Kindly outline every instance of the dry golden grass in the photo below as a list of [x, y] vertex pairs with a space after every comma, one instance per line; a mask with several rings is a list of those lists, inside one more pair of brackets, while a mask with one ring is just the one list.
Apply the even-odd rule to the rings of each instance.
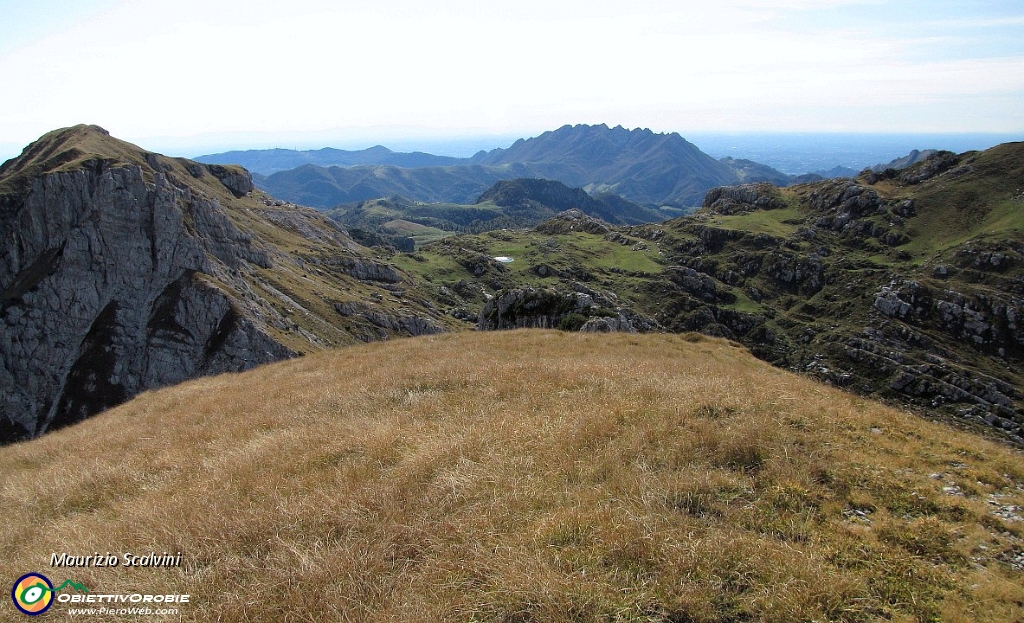
[[[62, 582], [65, 575], [101, 592], [175, 592], [192, 594], [179, 618], [190, 621], [928, 621], [1019, 621], [1024, 615], [1024, 574], [1009, 563], [1024, 549], [1024, 523], [1013, 519], [1012, 506], [1024, 507], [1024, 461], [1018, 452], [825, 387], [768, 366], [727, 342], [694, 336], [592, 335], [520, 331], [436, 336], [341, 349], [145, 394], [122, 407], [28, 443], [0, 448], [1, 568], [6, 582], [36, 570]], [[182, 569], [50, 569], [50, 553], [182, 551]], [[56, 604], [44, 618], [66, 616]], [[0, 616], [22, 617], [7, 606]]]

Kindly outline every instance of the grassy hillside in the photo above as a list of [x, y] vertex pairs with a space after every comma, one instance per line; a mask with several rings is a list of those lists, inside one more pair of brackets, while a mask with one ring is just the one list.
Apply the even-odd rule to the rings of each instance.
[[[60, 583], [67, 576], [97, 594], [144, 591], [191, 594], [176, 620], [193, 621], [922, 621], [1016, 621], [1024, 611], [1024, 521], [1024, 462], [1020, 453], [829, 388], [761, 363], [733, 343], [695, 335], [589, 335], [536, 331], [431, 336], [324, 352], [239, 374], [202, 379], [141, 396], [118, 408], [31, 442], [0, 448], [2, 526], [0, 530], [0, 569], [7, 582], [33, 569]], [[50, 569], [50, 553], [158, 552], [182, 552], [182, 569]], [[62, 618], [67, 606], [56, 604], [44, 618]], [[21, 617], [7, 604], [4, 618]]]

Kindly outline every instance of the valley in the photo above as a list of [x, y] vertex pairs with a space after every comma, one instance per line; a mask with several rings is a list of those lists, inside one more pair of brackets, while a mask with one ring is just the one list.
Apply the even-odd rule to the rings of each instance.
[[[164, 158], [107, 136], [101, 129], [82, 126], [46, 136], [0, 170], [9, 221], [4, 298], [7, 440], [29, 437], [108, 408], [142, 391], [203, 374], [240, 369], [329, 347], [401, 336], [479, 329], [536, 327], [594, 331], [698, 332], [737, 341], [763, 360], [839, 387], [1020, 441], [1024, 412], [1021, 330], [1024, 229], [1018, 183], [1024, 174], [1021, 144], [1006, 144], [981, 153], [937, 152], [909, 167], [784, 187], [762, 183], [712, 189], [697, 213], [649, 224], [658, 212], [611, 195], [593, 194], [553, 181], [522, 179], [498, 182], [471, 205], [418, 203], [399, 198], [373, 200], [324, 215], [262, 194], [241, 169]], [[139, 245], [120, 242], [126, 223], [146, 233]], [[47, 216], [55, 201], [64, 212]]]

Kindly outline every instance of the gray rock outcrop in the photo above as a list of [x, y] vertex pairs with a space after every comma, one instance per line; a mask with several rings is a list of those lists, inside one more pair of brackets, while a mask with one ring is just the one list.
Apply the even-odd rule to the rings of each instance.
[[[176, 184], [172, 178], [138, 165], [105, 167], [101, 165], [48, 173], [31, 179], [17, 202], [8, 195], [0, 235], [0, 433], [6, 441], [30, 437], [82, 419], [143, 391], [206, 374], [241, 370], [295, 354], [265, 334], [232, 303], [219, 280], [247, 263], [269, 268], [267, 253], [251, 244], [251, 237], [234, 226], [214, 199], [194, 195], [188, 186]], [[237, 175], [224, 173], [233, 193], [246, 187]]]
[[650, 331], [659, 328], [657, 322], [618, 305], [613, 297], [592, 290], [581, 284], [577, 284], [573, 292], [567, 292], [549, 288], [520, 287], [499, 292], [486, 301], [478, 317], [477, 330], [501, 330], [521, 328], [551, 328], [572, 331], [599, 332], [637, 332]]
[[715, 213], [728, 215], [754, 211], [763, 209], [767, 210], [785, 207], [785, 202], [781, 199], [778, 187], [765, 183], [757, 183], [713, 188], [706, 194], [702, 204], [703, 208]]
[[569, 209], [536, 226], [536, 231], [547, 234], [561, 234], [573, 232], [584, 232], [598, 234], [607, 234], [610, 230], [609, 225], [601, 220], [590, 216], [577, 209]]

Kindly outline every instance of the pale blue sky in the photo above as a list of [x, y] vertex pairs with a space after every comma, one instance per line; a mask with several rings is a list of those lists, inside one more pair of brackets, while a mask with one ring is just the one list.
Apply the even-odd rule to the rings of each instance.
[[1024, 133], [1024, 1], [728, 0], [690, 2], [675, 0], [524, 0], [500, 4], [471, 0], [328, 1], [190, 0], [0, 0], [0, 158], [7, 158], [45, 131], [77, 123], [97, 123], [120, 137], [154, 148], [189, 154], [228, 147], [314, 145], [353, 146], [455, 136], [527, 136], [568, 123], [601, 123], [679, 132], [773, 132]]

